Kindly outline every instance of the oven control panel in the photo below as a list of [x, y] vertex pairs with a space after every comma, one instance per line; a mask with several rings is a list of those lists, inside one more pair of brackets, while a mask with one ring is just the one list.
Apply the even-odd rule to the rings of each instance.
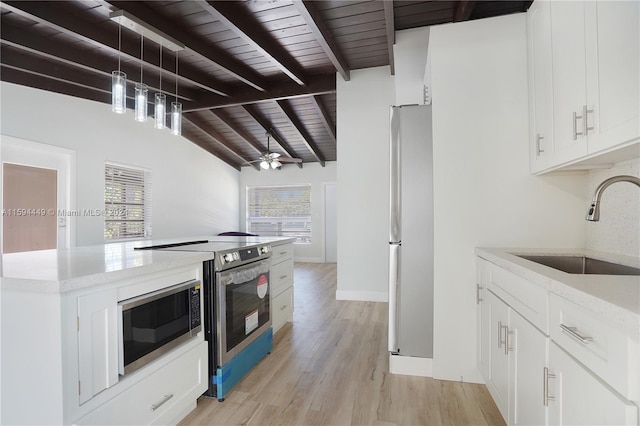
[[248, 248], [239, 249], [235, 251], [224, 252], [219, 254], [220, 263], [222, 266], [227, 267], [232, 266], [230, 265], [253, 259], [257, 259], [269, 256], [271, 252], [271, 246], [266, 245], [264, 246], [260, 246]]

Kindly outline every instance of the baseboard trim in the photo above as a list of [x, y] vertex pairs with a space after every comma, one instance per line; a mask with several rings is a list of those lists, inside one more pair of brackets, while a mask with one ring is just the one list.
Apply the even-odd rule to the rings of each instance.
[[391, 374], [395, 374], [426, 377], [433, 377], [433, 358], [427, 358], [404, 356], [390, 354], [389, 359], [389, 370]]
[[362, 301], [379, 302], [388, 302], [388, 296], [387, 292], [377, 292], [355, 291], [350, 291], [336, 290], [336, 300]]
[[311, 263], [325, 263], [323, 258], [315, 257], [302, 257], [294, 256], [294, 262]]

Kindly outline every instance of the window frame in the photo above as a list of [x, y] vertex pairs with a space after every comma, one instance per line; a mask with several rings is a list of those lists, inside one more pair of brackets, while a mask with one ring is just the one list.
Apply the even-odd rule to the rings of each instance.
[[[298, 183], [300, 184], [270, 185], [254, 185], [246, 187], [245, 229], [251, 233], [266, 237], [286, 237], [295, 238], [294, 244], [299, 245], [310, 245], [313, 243], [312, 236], [313, 232], [312, 195], [312, 184], [308, 183]], [[282, 230], [267, 233], [263, 230], [256, 230], [252, 228], [251, 204], [250, 200], [251, 196], [251, 191], [260, 190], [284, 190], [293, 188], [299, 188], [304, 190], [308, 190], [308, 216], [256, 216], [256, 218], [262, 217], [267, 220], [270, 219], [275, 222], [280, 218], [285, 219], [278, 222], [281, 223], [291, 223], [298, 222], [307, 223], [308, 231], [297, 235], [295, 230]]]
[[[104, 168], [104, 191], [103, 195], [104, 203], [103, 219], [104, 227], [104, 238], [105, 242], [112, 242], [127, 241], [152, 238], [152, 205], [151, 201], [152, 187], [151, 171], [141, 167], [125, 164], [115, 162], [107, 161]], [[129, 202], [125, 200], [116, 201], [107, 199], [108, 183], [114, 184], [113, 178], [109, 181], [108, 174], [110, 170], [112, 171], [116, 170], [126, 174], [135, 175], [135, 179], [142, 179], [142, 202]], [[126, 232], [115, 237], [108, 237], [108, 223], [119, 223], [123, 224], [130, 223], [142, 223], [142, 232]], [[119, 212], [123, 210], [128, 210], [127, 206], [141, 207], [142, 220], [122, 219], [123, 220], [109, 219], [113, 215], [118, 216]], [[134, 190], [139, 190], [139, 186], [132, 178], [130, 184], [126, 189]]]

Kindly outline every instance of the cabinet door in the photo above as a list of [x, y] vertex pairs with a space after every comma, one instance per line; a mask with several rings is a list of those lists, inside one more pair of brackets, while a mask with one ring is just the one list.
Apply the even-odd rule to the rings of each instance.
[[549, 378], [549, 395], [554, 399], [549, 401], [549, 425], [638, 425], [638, 408], [632, 403], [621, 398], [602, 382], [556, 345], [552, 343], [550, 348], [549, 359], [549, 372], [556, 377]]
[[78, 316], [79, 398], [81, 404], [85, 402], [103, 390], [117, 383], [118, 377], [117, 290], [110, 290], [77, 298]]
[[575, 137], [575, 133], [584, 133], [583, 129], [584, 125], [582, 118], [573, 119], [573, 113], [578, 117], [583, 116], [583, 108], [586, 104], [585, 42], [584, 19], [585, 3], [580, 1], [558, 1], [549, 3], [551, 14], [551, 33], [553, 72], [553, 95], [554, 159], [553, 163], [558, 164], [587, 155], [587, 141], [584, 135]]
[[598, 1], [585, 3], [585, 13], [587, 104], [593, 112], [588, 114], [588, 124], [595, 129], [588, 131], [588, 144], [590, 154], [640, 137], [640, 1]]
[[490, 291], [486, 291], [486, 297], [487, 305], [491, 322], [490, 331], [491, 335], [490, 344], [490, 376], [487, 385], [499, 410], [506, 420], [508, 417], [509, 363], [509, 358], [505, 348], [505, 337], [509, 323], [509, 309], [507, 305]]
[[511, 309], [509, 331], [507, 342], [511, 354], [510, 367], [510, 380], [513, 385], [510, 394], [509, 425], [546, 425], [546, 411], [543, 400], [544, 392], [543, 384], [544, 372], [547, 362], [548, 338], [516, 312]]
[[532, 4], [527, 13], [528, 51], [529, 70], [530, 154], [530, 168], [533, 173], [540, 171], [548, 166], [548, 160], [553, 153], [553, 92], [550, 2], [537, 1]]

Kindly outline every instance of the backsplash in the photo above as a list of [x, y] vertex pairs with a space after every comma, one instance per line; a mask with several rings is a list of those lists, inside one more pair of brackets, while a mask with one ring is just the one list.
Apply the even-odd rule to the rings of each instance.
[[[640, 189], [634, 185], [626, 182], [619, 182], [608, 187], [604, 192], [601, 199], [600, 222], [587, 222], [587, 248], [595, 250], [608, 252], [630, 256], [640, 257]], [[589, 172], [587, 182], [587, 197], [590, 202], [596, 188], [604, 180], [615, 175], [629, 175], [640, 177], [640, 159], [636, 159], [617, 164], [612, 169], [596, 170]], [[585, 205], [585, 215], [589, 206]]]

